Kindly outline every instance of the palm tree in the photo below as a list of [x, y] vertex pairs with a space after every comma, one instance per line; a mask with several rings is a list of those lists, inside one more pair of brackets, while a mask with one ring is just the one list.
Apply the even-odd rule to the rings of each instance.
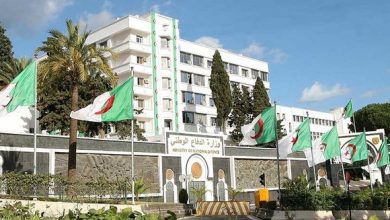
[[2, 69], [0, 69], [0, 88], [1, 90], [1, 86], [8, 85], [17, 75], [23, 71], [25, 67], [33, 61], [31, 58], [24, 58], [18, 59], [20, 58], [15, 58], [10, 62], [8, 62], [4, 64], [4, 68]]
[[[86, 44], [86, 40], [91, 32], [81, 29], [80, 24], [74, 25], [71, 20], [66, 20], [67, 33], [62, 33], [57, 30], [49, 30], [49, 37], [43, 43], [41, 47], [37, 48], [37, 52], [43, 52], [47, 54], [46, 58], [40, 62], [41, 79], [44, 79], [52, 74], [64, 74], [70, 82], [71, 106], [71, 110], [74, 111], [78, 110], [78, 88], [81, 83], [86, 81], [90, 73], [100, 72], [109, 78], [114, 85], [116, 80], [115, 75], [109, 65], [108, 60], [108, 55], [114, 55], [110, 49], [96, 47], [96, 44]], [[72, 182], [76, 180], [76, 161], [77, 139], [77, 120], [71, 118], [70, 123], [69, 154], [68, 152], [68, 180]]]

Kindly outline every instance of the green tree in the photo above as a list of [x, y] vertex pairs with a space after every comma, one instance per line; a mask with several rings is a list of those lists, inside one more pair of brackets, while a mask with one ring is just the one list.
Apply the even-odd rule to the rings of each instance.
[[[47, 58], [41, 61], [42, 68], [41, 69], [43, 79], [49, 74], [59, 74], [64, 73], [70, 78], [70, 90], [71, 110], [74, 111], [78, 110], [79, 89], [80, 83], [84, 82], [88, 79], [89, 73], [93, 72], [94, 73], [99, 72], [103, 73], [115, 84], [116, 79], [108, 63], [107, 53], [112, 54], [111, 50], [97, 47], [96, 44], [86, 44], [86, 40], [90, 33], [91, 32], [82, 29], [79, 24], [75, 25], [71, 20], [67, 20], [66, 23], [67, 29], [67, 33], [64, 34], [57, 30], [49, 30], [49, 36], [37, 50], [47, 54]], [[78, 129], [77, 120], [71, 118], [70, 123], [69, 153], [68, 156], [68, 178], [72, 183], [76, 178], [76, 162], [77, 140], [77, 131]]]
[[[387, 136], [390, 138], [390, 103], [383, 103], [381, 104], [370, 104], [357, 111], [354, 113], [356, 128], [357, 132], [363, 132], [364, 128], [368, 131], [372, 131], [378, 129], [384, 129]], [[352, 123], [349, 127], [350, 131], [354, 131], [353, 124], [353, 118], [350, 119]]]
[[251, 113], [252, 113], [252, 120], [256, 117], [266, 108], [271, 106], [268, 94], [263, 82], [260, 78], [261, 77], [257, 77], [254, 88], [253, 89], [252, 95], [253, 99], [253, 109]]
[[19, 59], [17, 58], [13, 58], [11, 61], [2, 63], [2, 65], [0, 69], [0, 81], [1, 81], [6, 85], [10, 83], [18, 74], [22, 72], [25, 67], [33, 61], [31, 58], [23, 58]]
[[243, 137], [243, 135], [241, 131], [241, 126], [245, 124], [245, 110], [243, 107], [245, 103], [244, 98], [243, 100], [243, 95], [238, 85], [234, 84], [233, 83], [232, 89], [233, 87], [232, 96], [232, 111], [230, 115], [228, 117], [228, 124], [230, 127], [234, 127], [234, 129], [230, 132], [231, 140], [237, 143], [241, 141]]
[[242, 103], [243, 101], [242, 107], [245, 117], [245, 124], [251, 123], [252, 122], [253, 108], [253, 97], [252, 97], [250, 92], [249, 92], [248, 88], [244, 87], [242, 90]]
[[221, 127], [223, 132], [226, 133], [225, 123], [231, 110], [232, 106], [232, 101], [230, 85], [229, 77], [224, 68], [223, 62], [220, 54], [218, 50], [216, 50], [214, 56], [213, 54], [213, 59], [212, 63], [211, 72], [210, 86], [214, 100], [217, 110], [217, 124]]
[[[122, 139], [126, 139], [126, 138], [131, 136], [131, 121], [129, 120], [125, 120], [127, 121], [116, 122], [112, 124], [115, 126], [116, 132], [119, 138]], [[140, 128], [135, 119], [134, 122], [134, 134], [136, 137], [138, 141], [146, 141], [146, 139], [143, 134], [145, 133], [145, 130]]]
[[0, 24], [0, 88], [1, 90], [4, 85], [8, 84], [7, 80], [9, 80], [9, 78], [5, 77], [9, 75], [3, 76], [3, 74], [5, 70], [5, 65], [12, 62], [13, 58], [12, 44], [10, 40], [7, 36], [5, 32], [6, 32], [6, 29]]

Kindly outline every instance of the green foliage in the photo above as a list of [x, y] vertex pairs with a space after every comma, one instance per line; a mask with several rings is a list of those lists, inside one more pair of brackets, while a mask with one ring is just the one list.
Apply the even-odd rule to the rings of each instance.
[[252, 95], [253, 97], [253, 102], [252, 119], [253, 119], [259, 115], [264, 109], [271, 106], [268, 94], [262, 80], [261, 81], [260, 77], [257, 77], [254, 88], [253, 89]]
[[[372, 131], [374, 130], [383, 128], [388, 137], [390, 138], [390, 103], [385, 103], [381, 104], [370, 104], [357, 111], [354, 113], [355, 119], [356, 128], [358, 132], [363, 132], [364, 128], [368, 131]], [[354, 130], [353, 125], [353, 118], [351, 118], [352, 125], [349, 126], [349, 128], [352, 132]]]
[[18, 58], [14, 58], [10, 61], [2, 64], [0, 70], [0, 81], [1, 81], [5, 84], [9, 84], [16, 76], [24, 70], [26, 66], [32, 62], [32, 59], [23, 58], [19, 59]]
[[190, 192], [192, 194], [195, 196], [197, 202], [203, 201], [203, 199], [205, 195], [208, 191], [205, 187], [201, 187], [197, 188], [195, 187], [191, 187]]
[[3, 207], [0, 208], [0, 217], [1, 219], [10, 220], [26, 220], [28, 219], [33, 220], [46, 219], [50, 219], [48, 218], [40, 218], [39, 212], [33, 212], [32, 209], [34, 206], [30, 204], [31, 205], [24, 205], [20, 202], [17, 202], [13, 204], [6, 203]]
[[230, 85], [229, 76], [226, 72], [224, 68], [222, 59], [220, 54], [218, 50], [216, 50], [213, 58], [211, 70], [210, 87], [214, 100], [217, 110], [217, 122], [218, 126], [222, 127], [223, 132], [227, 131], [225, 128], [225, 123], [231, 111], [232, 105], [232, 99]]
[[237, 201], [236, 198], [238, 195], [242, 193], [242, 190], [238, 189], [235, 189], [231, 187], [230, 187], [226, 190], [228, 190], [228, 194], [231, 201]]
[[136, 197], [136, 200], [139, 200], [139, 195], [142, 194], [151, 187], [146, 186], [142, 177], [141, 178], [137, 178], [134, 182], [134, 193]]
[[[111, 123], [115, 126], [116, 132], [120, 139], [126, 139], [126, 138], [131, 136], [131, 123], [130, 119], [125, 121]], [[145, 141], [147, 140], [143, 135], [145, 131], [145, 130], [140, 128], [135, 119], [134, 121], [134, 133], [138, 141]]]
[[231, 140], [237, 143], [240, 142], [243, 137], [243, 135], [241, 131], [241, 126], [245, 125], [246, 117], [245, 115], [246, 113], [244, 106], [245, 102], [243, 98], [243, 94], [240, 89], [236, 84], [233, 84], [232, 99], [232, 111], [230, 115], [228, 117], [228, 125], [231, 127], [235, 126], [234, 127], [234, 128], [230, 133]]
[[187, 190], [183, 188], [183, 190], [182, 188], [179, 192], [179, 202], [183, 204], [187, 204], [188, 200], [188, 195]]
[[[281, 203], [284, 209], [289, 210], [347, 210], [349, 201], [347, 193], [340, 189], [328, 188], [325, 187], [318, 191], [307, 187], [308, 183], [304, 177], [300, 176], [291, 180], [286, 180], [283, 184], [284, 189], [282, 193]], [[385, 185], [384, 187], [376, 188], [373, 192], [369, 189], [353, 192], [351, 194], [351, 204], [353, 210], [388, 210], [388, 201], [390, 198], [389, 186]]]
[[0, 22], [0, 89], [1, 89], [3, 85], [7, 84], [9, 82], [9, 78], [6, 76], [9, 74], [5, 74], [6, 65], [12, 62], [13, 59], [12, 44], [9, 38], [5, 35], [6, 30], [2, 25]]

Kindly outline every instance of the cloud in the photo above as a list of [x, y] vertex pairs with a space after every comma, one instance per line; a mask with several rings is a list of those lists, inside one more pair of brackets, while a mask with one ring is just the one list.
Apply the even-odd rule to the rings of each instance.
[[247, 56], [256, 58], [261, 59], [269, 59], [271, 62], [276, 63], [282, 63], [286, 62], [288, 58], [288, 54], [281, 49], [279, 48], [268, 48], [258, 43], [254, 42], [250, 44], [245, 48], [241, 50], [241, 53]]
[[257, 43], [252, 43], [246, 48], [245, 48], [240, 52], [246, 56], [255, 57], [263, 58], [265, 54], [266, 50], [266, 48], [261, 45]]
[[213, 37], [207, 36], [203, 36], [199, 38], [195, 41], [195, 42], [203, 45], [215, 48], [221, 48], [224, 46], [220, 43], [219, 39]]
[[287, 53], [282, 50], [278, 48], [274, 49], [270, 49], [272, 50], [268, 51], [268, 54], [272, 57], [272, 61], [275, 63], [285, 63], [283, 62], [287, 61], [288, 57]]
[[31, 33], [35, 33], [42, 27], [57, 17], [65, 7], [69, 6], [73, 4], [73, 0], [33, 0], [35, 1], [27, 0], [12, 0], [7, 1], [2, 1], [0, 8], [0, 21], [9, 29], [18, 33], [23, 34], [27, 36], [31, 36]]
[[85, 26], [90, 30], [94, 30], [98, 28], [106, 25], [114, 21], [116, 19], [115, 18], [111, 12], [112, 5], [110, 1], [105, 1], [100, 12], [96, 13], [92, 13], [84, 12], [84, 13], [79, 20], [79, 22], [81, 26]]
[[379, 96], [382, 94], [390, 91], [390, 87], [384, 87], [386, 88], [382, 88], [371, 90], [369, 90], [365, 92], [361, 95], [361, 98], [371, 98]]
[[312, 86], [303, 90], [302, 95], [300, 99], [301, 102], [316, 102], [323, 101], [330, 98], [338, 96], [347, 94], [350, 91], [349, 88], [344, 87], [339, 84], [334, 85], [333, 87], [329, 88], [323, 85], [318, 82], [315, 82]]

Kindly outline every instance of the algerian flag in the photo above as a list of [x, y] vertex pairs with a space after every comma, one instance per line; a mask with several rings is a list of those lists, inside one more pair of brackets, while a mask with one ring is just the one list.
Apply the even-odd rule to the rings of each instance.
[[364, 160], [368, 158], [368, 153], [366, 141], [366, 138], [365, 131], [348, 142], [346, 146], [344, 147], [345, 149], [343, 152], [343, 161], [344, 163], [344, 158], [353, 162]]
[[280, 158], [287, 158], [287, 155], [293, 152], [302, 151], [307, 148], [309, 148], [312, 146], [311, 141], [310, 125], [309, 120], [307, 117], [299, 126], [295, 131], [278, 142], [279, 148], [279, 154]]
[[4, 89], [0, 91], [0, 116], [4, 116], [8, 113], [15, 111], [19, 106], [31, 106], [35, 104], [35, 93], [36, 95], [35, 86], [37, 72], [36, 69], [36, 61], [33, 61], [8, 85]]
[[262, 111], [262, 113], [255, 118], [252, 123], [242, 126], [241, 129], [242, 133], [244, 136], [239, 145], [254, 145], [266, 143], [276, 140], [276, 122], [275, 107], [271, 107]]
[[86, 107], [75, 112], [72, 111], [70, 115], [71, 118], [79, 120], [95, 122], [102, 122], [119, 121], [129, 119], [133, 119], [134, 114], [133, 105], [133, 76], [126, 81], [126, 82], [121, 85], [116, 87], [112, 91], [104, 93], [96, 98], [95, 99], [92, 104]]
[[345, 107], [344, 106], [343, 114], [342, 114], [344, 118], [349, 118], [353, 116], [353, 112], [352, 103], [351, 99]]
[[[324, 162], [327, 160], [340, 156], [340, 141], [339, 143], [337, 128], [333, 127], [331, 130], [324, 134], [314, 142], [313, 147], [314, 165]], [[307, 149], [306, 151], [305, 149], [305, 154], [308, 161], [309, 167], [313, 166], [311, 150]]]
[[377, 168], [382, 167], [389, 164], [390, 163], [389, 159], [389, 155], [387, 143], [387, 138], [385, 137], [379, 149], [379, 151], [377, 157]]

